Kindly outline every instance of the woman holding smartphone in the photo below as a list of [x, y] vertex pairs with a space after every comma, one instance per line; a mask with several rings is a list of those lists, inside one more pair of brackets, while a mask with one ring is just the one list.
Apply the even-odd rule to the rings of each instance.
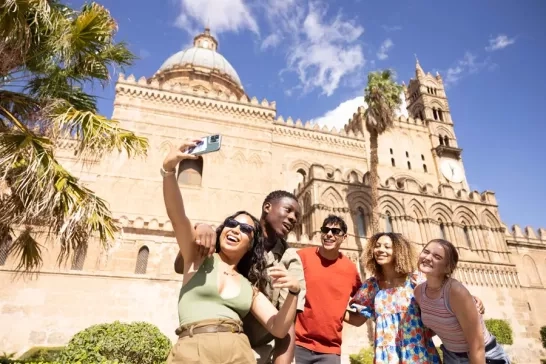
[[482, 317], [476, 308], [475, 299], [463, 285], [451, 276], [458, 263], [458, 251], [449, 241], [441, 239], [433, 239], [426, 245], [419, 256], [418, 265], [419, 270], [427, 276], [426, 282], [419, 284], [415, 289], [415, 297], [420, 307], [422, 320], [425, 325], [436, 333], [442, 341], [443, 360], [445, 364], [497, 364], [511, 363], [504, 350], [496, 341], [495, 337], [487, 330]]
[[186, 152], [188, 148], [195, 147], [198, 140], [186, 142], [171, 151], [164, 161], [162, 170], [164, 199], [167, 212], [172, 224], [184, 263], [184, 276], [178, 304], [179, 318], [180, 325], [176, 331], [179, 339], [169, 354], [168, 363], [250, 363], [255, 361], [248, 339], [243, 333], [241, 320], [249, 313], [253, 314], [270, 333], [279, 338], [285, 337], [295, 319], [297, 298], [299, 291], [299, 282], [288, 275], [285, 267], [273, 267], [268, 272], [274, 287], [287, 288], [290, 292], [279, 312], [259, 290], [266, 284], [268, 278], [264, 272], [265, 258], [261, 227], [257, 219], [247, 212], [240, 211], [226, 218], [224, 222], [217, 230], [217, 252], [209, 257], [203, 257], [198, 251], [198, 246], [194, 243], [195, 231], [186, 213], [182, 196], [176, 178], [176, 167], [183, 159], [193, 159], [198, 158]]

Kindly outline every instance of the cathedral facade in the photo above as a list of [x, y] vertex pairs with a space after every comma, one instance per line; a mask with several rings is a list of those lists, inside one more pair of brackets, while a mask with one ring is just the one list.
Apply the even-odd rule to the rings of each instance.
[[[342, 130], [324, 128], [277, 115], [275, 102], [248, 96], [235, 70], [217, 50], [218, 42], [207, 30], [194, 38], [194, 46], [173, 55], [150, 78], [121, 75], [117, 81], [113, 115], [126, 128], [148, 138], [150, 145], [148, 156], [142, 159], [129, 159], [124, 155], [113, 155], [101, 160], [79, 160], [70, 149], [70, 140], [60, 146], [57, 155], [66, 167], [108, 202], [122, 229], [110, 247], [104, 249], [95, 241], [90, 241], [88, 248], [76, 251], [68, 262], [60, 267], [56, 263], [57, 251], [54, 244], [48, 244], [40, 274], [32, 279], [15, 275], [15, 258], [6, 254], [8, 242], [0, 243], [0, 351], [21, 353], [33, 346], [62, 346], [77, 332], [91, 325], [117, 320], [152, 322], [174, 340], [177, 323], [177, 299], [182, 277], [174, 272], [173, 264], [178, 248], [163, 203], [160, 168], [167, 151], [184, 139], [213, 134], [222, 134], [222, 150], [180, 164], [178, 180], [191, 221], [217, 225], [236, 210], [245, 209], [259, 216], [263, 199], [271, 190], [282, 189], [295, 192], [303, 209], [303, 223], [288, 239], [294, 247], [320, 244], [319, 229], [324, 218], [331, 213], [344, 217], [349, 227], [349, 236], [343, 250], [363, 272], [359, 258], [370, 234], [369, 139], [363, 120], [363, 108], [358, 108]], [[408, 117], [400, 116], [393, 129], [379, 138], [380, 213], [382, 230], [403, 233], [414, 242], [417, 249], [432, 238], [445, 237], [458, 247], [461, 259], [456, 275], [486, 305], [485, 317], [509, 320], [514, 333], [514, 343], [506, 349], [520, 363], [537, 363], [541, 350], [539, 331], [546, 323], [546, 311], [540, 308], [546, 299], [546, 230], [505, 226], [502, 222], [494, 192], [471, 191], [465, 174], [462, 149], [458, 143], [442, 78], [425, 72], [417, 62], [415, 77], [404, 87]], [[344, 328], [343, 359], [369, 345], [367, 328]]]

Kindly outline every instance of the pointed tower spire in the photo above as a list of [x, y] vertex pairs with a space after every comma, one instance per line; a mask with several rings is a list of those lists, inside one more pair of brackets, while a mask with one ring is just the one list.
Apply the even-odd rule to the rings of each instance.
[[415, 73], [417, 78], [420, 78], [424, 76], [425, 74], [420, 64], [416, 54], [415, 53], [416, 64], [416, 68]]

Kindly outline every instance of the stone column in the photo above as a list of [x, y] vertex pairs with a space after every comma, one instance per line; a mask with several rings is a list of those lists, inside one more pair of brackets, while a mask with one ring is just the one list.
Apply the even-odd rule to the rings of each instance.
[[448, 240], [452, 242], [456, 246], [460, 246], [460, 245], [458, 241], [457, 236], [455, 232], [453, 223], [448, 223], [447, 226], [448, 233], [449, 237]]
[[418, 230], [419, 228], [421, 242], [422, 244], [426, 244], [429, 240], [427, 236], [423, 220], [417, 220]]

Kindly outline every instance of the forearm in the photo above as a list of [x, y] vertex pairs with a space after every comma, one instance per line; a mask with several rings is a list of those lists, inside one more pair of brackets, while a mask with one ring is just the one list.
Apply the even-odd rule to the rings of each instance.
[[176, 179], [174, 175], [168, 175], [163, 178], [163, 193], [164, 201], [167, 213], [177, 237], [178, 243], [181, 244], [192, 239], [193, 233], [190, 221], [186, 215], [183, 199]]
[[275, 337], [280, 338], [284, 338], [290, 330], [291, 325], [293, 325], [296, 313], [297, 300], [297, 296], [292, 294], [288, 294], [283, 304], [278, 312], [273, 319], [272, 325], [270, 331]]
[[358, 327], [364, 324], [367, 320], [367, 318], [355, 312], [347, 311], [345, 311], [344, 320], [345, 322]]
[[291, 364], [293, 360], [295, 351], [295, 330], [294, 325], [291, 325], [287, 335], [284, 338], [275, 340], [275, 344], [273, 358], [273, 364]]
[[470, 364], [485, 364], [485, 350], [484, 346], [481, 345], [479, 346], [470, 347], [470, 350], [468, 354], [469, 358]]

